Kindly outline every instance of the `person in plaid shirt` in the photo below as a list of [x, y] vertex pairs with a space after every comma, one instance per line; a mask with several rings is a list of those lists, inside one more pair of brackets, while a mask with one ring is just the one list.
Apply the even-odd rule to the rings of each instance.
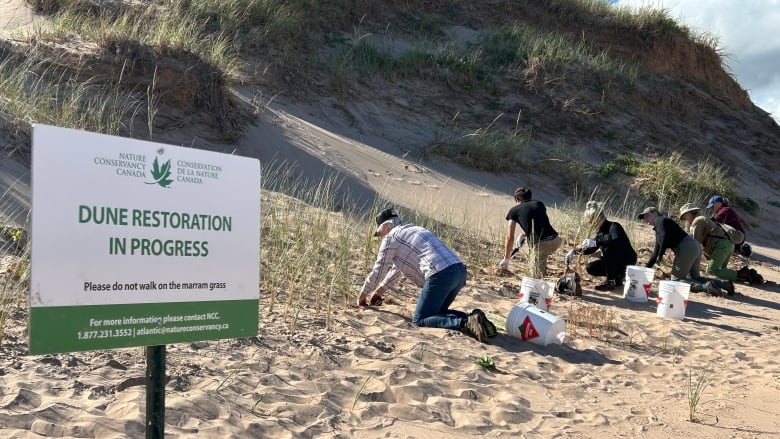
[[416, 285], [421, 288], [412, 317], [412, 323], [420, 327], [434, 327], [459, 330], [485, 344], [488, 337], [496, 336], [496, 328], [480, 309], [474, 309], [470, 314], [449, 308], [466, 282], [467, 276], [466, 267], [458, 255], [434, 235], [431, 231], [419, 226], [404, 223], [395, 209], [389, 208], [381, 211], [376, 218], [377, 228], [374, 235], [382, 238], [376, 261], [371, 271], [367, 276], [358, 297], [358, 306], [374, 306], [382, 303], [382, 295], [403, 276]]

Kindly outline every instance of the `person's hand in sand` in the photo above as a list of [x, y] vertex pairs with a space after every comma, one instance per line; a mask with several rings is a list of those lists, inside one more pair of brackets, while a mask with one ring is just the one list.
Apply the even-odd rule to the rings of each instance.
[[384, 299], [383, 295], [386, 293], [387, 289], [383, 286], [379, 286], [371, 295], [364, 293], [359, 294], [357, 302], [357, 306], [380, 306], [384, 303]]

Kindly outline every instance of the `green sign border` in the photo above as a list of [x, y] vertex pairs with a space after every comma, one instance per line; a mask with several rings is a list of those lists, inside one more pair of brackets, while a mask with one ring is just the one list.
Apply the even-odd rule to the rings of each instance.
[[227, 301], [144, 303], [132, 304], [41, 307], [31, 307], [29, 321], [30, 351], [32, 355], [118, 348], [256, 336], [258, 332], [259, 300], [235, 300]]

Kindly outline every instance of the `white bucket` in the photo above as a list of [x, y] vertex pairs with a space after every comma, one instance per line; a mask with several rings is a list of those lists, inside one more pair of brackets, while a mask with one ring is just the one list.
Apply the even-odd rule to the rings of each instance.
[[566, 322], [562, 319], [527, 303], [519, 302], [511, 309], [506, 321], [506, 334], [540, 345], [545, 346], [552, 343], [558, 344], [562, 344], [565, 338]]
[[684, 282], [670, 281], [660, 281], [658, 297], [657, 316], [664, 318], [668, 317], [678, 319], [684, 319], [688, 301], [690, 289], [690, 285]]
[[635, 266], [631, 265], [626, 267], [626, 277], [624, 283], [624, 289], [623, 296], [626, 300], [634, 302], [647, 302], [649, 296], [652, 283], [655, 273], [654, 269], [641, 266]]
[[522, 279], [520, 291], [518, 296], [520, 303], [527, 303], [545, 311], [549, 311], [551, 301], [555, 286], [553, 282], [530, 278], [531, 277], [523, 277]]

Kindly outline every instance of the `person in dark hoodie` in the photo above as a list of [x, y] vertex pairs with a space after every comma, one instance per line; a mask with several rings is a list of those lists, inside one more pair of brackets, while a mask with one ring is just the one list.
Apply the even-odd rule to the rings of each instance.
[[588, 225], [597, 230], [594, 238], [583, 241], [581, 248], [582, 254], [589, 255], [601, 249], [601, 257], [586, 264], [586, 272], [592, 276], [605, 276], [605, 282], [594, 287], [597, 291], [610, 291], [622, 286], [627, 266], [636, 264], [637, 256], [624, 229], [621, 224], [608, 220], [603, 211], [603, 205], [595, 201], [589, 201], [584, 212], [584, 218]]
[[681, 281], [691, 284], [691, 292], [706, 292], [712, 295], [720, 296], [724, 294], [724, 290], [727, 286], [724, 281], [702, 277], [700, 273], [700, 261], [702, 254], [701, 244], [687, 233], [673, 220], [660, 214], [656, 207], [647, 207], [638, 215], [638, 219], [643, 220], [648, 224], [653, 226], [656, 239], [653, 251], [645, 265], [648, 268], [653, 268], [657, 261], [662, 258], [667, 249], [671, 249], [675, 256], [672, 265], [672, 270], [671, 279]]

